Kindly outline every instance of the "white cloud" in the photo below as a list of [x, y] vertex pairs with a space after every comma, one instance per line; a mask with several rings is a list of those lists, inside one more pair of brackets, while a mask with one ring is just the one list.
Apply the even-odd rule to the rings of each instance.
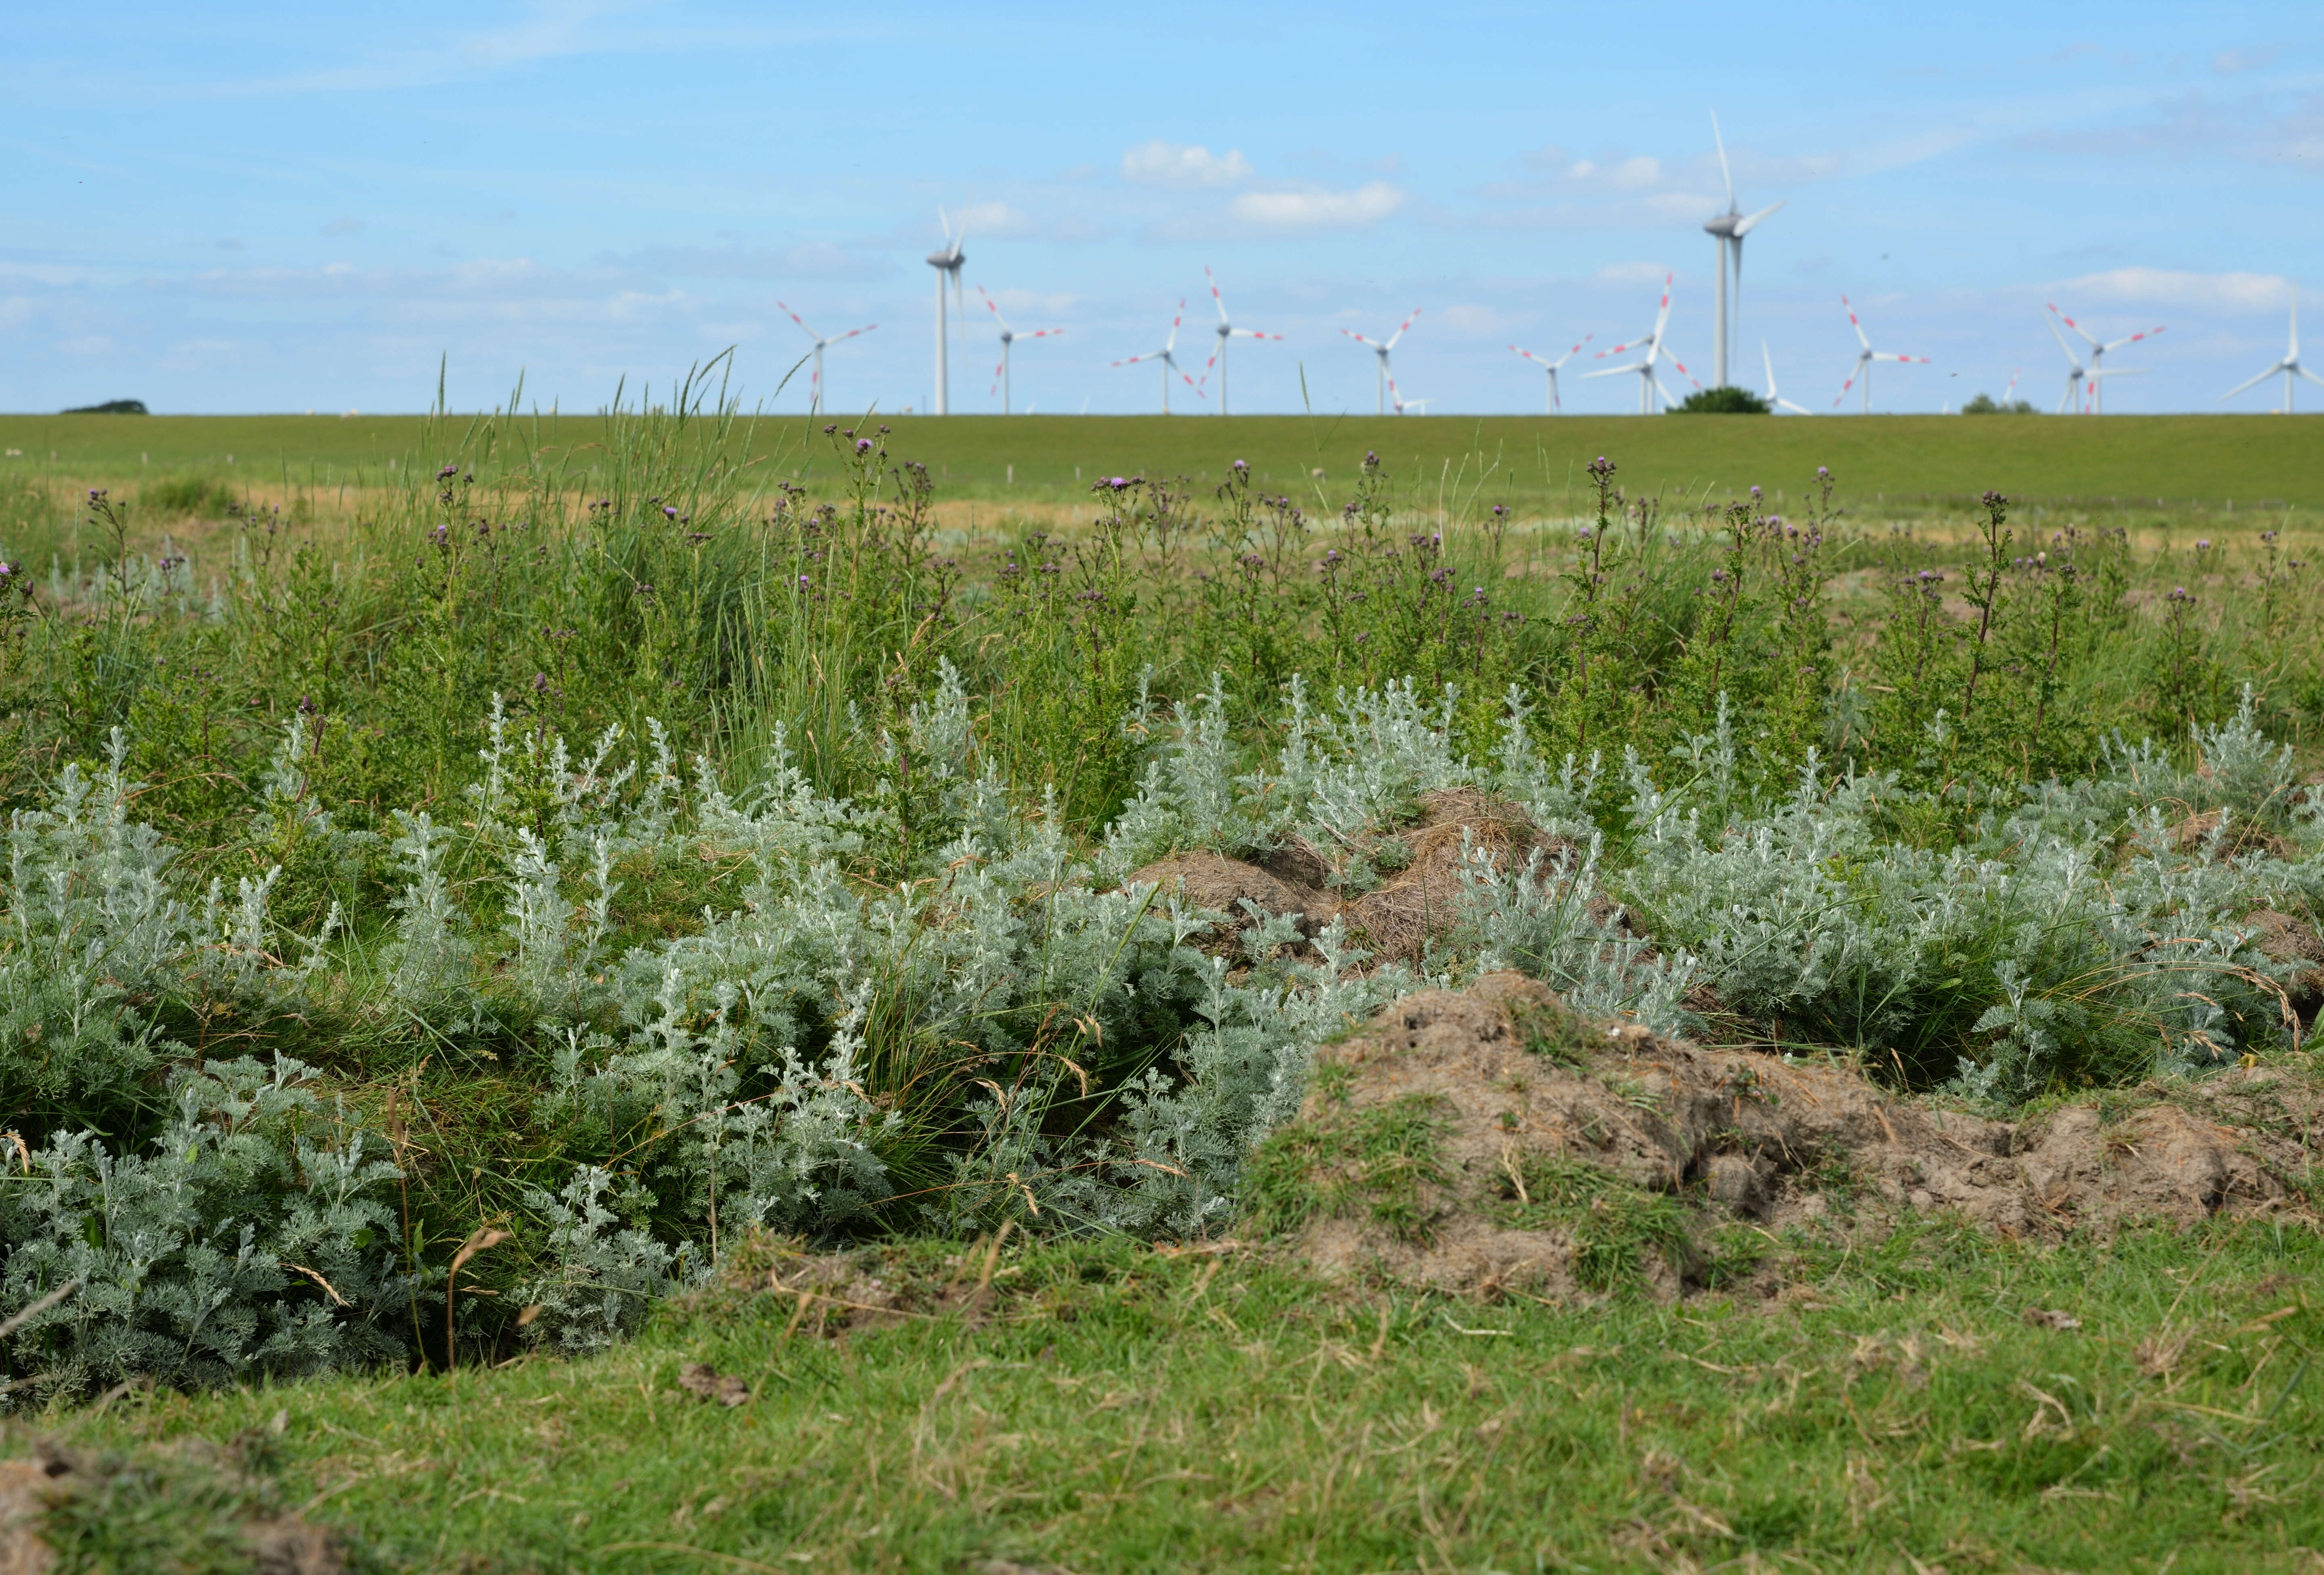
[[1631, 284], [1646, 282], [1660, 282], [1669, 270], [1665, 263], [1655, 262], [1627, 262], [1605, 266], [1597, 271], [1596, 277], [1601, 281], [1618, 284]]
[[1656, 159], [1646, 155], [1636, 155], [1623, 161], [1607, 172], [1608, 182], [1618, 189], [1641, 189], [1657, 184], [1662, 178], [1661, 165]]
[[2270, 45], [2246, 49], [2221, 51], [2213, 56], [2211, 63], [2215, 73], [2223, 77], [2235, 75], [2246, 70], [2263, 69], [2273, 63], [2282, 52], [2276, 46]]
[[1440, 318], [1453, 331], [1466, 335], [1500, 336], [1531, 320], [1530, 317], [1508, 314], [1488, 306], [1471, 304], [1455, 304], [1445, 309]]
[[1024, 212], [1004, 202], [986, 201], [969, 204], [949, 214], [952, 223], [970, 234], [989, 238], [1021, 236], [1031, 233], [1034, 226]]
[[2243, 272], [2205, 273], [2141, 267], [2126, 267], [2081, 276], [2060, 285], [2060, 290], [2092, 294], [2115, 301], [2241, 310], [2282, 308], [2290, 299], [2291, 282], [2282, 275]]
[[1213, 155], [1206, 146], [1175, 144], [1157, 138], [1133, 146], [1123, 154], [1120, 172], [1129, 180], [1148, 184], [1195, 187], [1230, 185], [1250, 177], [1253, 169], [1239, 151], [1230, 150], [1223, 155]]
[[1394, 212], [1405, 200], [1404, 191], [1384, 181], [1374, 180], [1349, 192], [1250, 192], [1236, 197], [1229, 206], [1232, 216], [1248, 224], [1277, 229], [1310, 229], [1359, 226], [1372, 224]]

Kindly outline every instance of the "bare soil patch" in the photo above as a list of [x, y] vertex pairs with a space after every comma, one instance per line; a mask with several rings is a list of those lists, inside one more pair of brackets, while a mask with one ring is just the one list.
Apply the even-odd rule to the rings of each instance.
[[[1211, 928], [1213, 944], [1227, 944], [1252, 923], [1245, 901], [1267, 916], [1291, 916], [1304, 935], [1312, 936], [1339, 917], [1354, 943], [1371, 953], [1366, 966], [1417, 961], [1428, 943], [1451, 934], [1462, 907], [1462, 865], [1472, 850], [1489, 854], [1500, 869], [1521, 868], [1537, 849], [1553, 855], [1563, 843], [1543, 834], [1519, 806], [1479, 790], [1455, 788], [1422, 795], [1415, 818], [1332, 854], [1298, 836], [1248, 861], [1206, 852], [1176, 855], [1134, 871], [1126, 885], [1151, 884], [1184, 900], [1229, 916]], [[1350, 897], [1338, 883], [1359, 861], [1382, 874], [1378, 884]]]
[[1884, 1232], [1904, 1212], [1947, 1213], [2014, 1238], [2051, 1240], [2069, 1231], [2307, 1210], [2324, 1128], [2324, 1098], [2309, 1057], [2235, 1070], [2201, 1082], [2147, 1085], [2001, 1122], [1882, 1088], [1850, 1069], [1662, 1038], [1638, 1027], [1583, 1025], [1540, 984], [1501, 973], [1459, 992], [1424, 990], [1396, 1002], [1363, 1032], [1319, 1051], [1301, 1116], [1269, 1139], [1252, 1166], [1252, 1199], [1320, 1269], [1468, 1294], [1573, 1297], [1635, 1280], [1664, 1297], [1753, 1277], [1748, 1265], [1721, 1264], [1711, 1244], [1725, 1226], [1771, 1233], [1791, 1224]]

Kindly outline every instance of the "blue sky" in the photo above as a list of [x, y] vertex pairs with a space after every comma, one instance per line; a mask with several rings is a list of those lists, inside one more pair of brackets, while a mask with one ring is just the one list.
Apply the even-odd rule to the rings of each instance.
[[[455, 406], [495, 401], [522, 371], [530, 399], [585, 410], [733, 345], [745, 401], [804, 410], [807, 373], [777, 388], [807, 344], [779, 299], [827, 334], [877, 322], [827, 361], [835, 406], [927, 407], [938, 205], [966, 223], [969, 343], [954, 356], [953, 408], [985, 411], [997, 351], [975, 288], [990, 290], [1019, 328], [1065, 331], [1016, 351], [1015, 400], [1045, 410], [1150, 410], [1156, 378], [1109, 362], [1157, 346], [1184, 296], [1180, 358], [1197, 371], [1210, 349], [1207, 264], [1239, 320], [1286, 339], [1233, 345], [1236, 410], [1318, 410], [1371, 408], [1373, 359], [1339, 330], [1381, 335], [1423, 309], [1395, 357], [1398, 385], [1434, 412], [1538, 410], [1543, 378], [1505, 346], [1554, 353], [1594, 334], [1563, 378], [1569, 410], [1634, 410], [1632, 380], [1575, 381], [1595, 351], [1650, 327], [1663, 272], [1676, 272], [1670, 347], [1708, 382], [1714, 244], [1700, 224], [1724, 203], [1709, 117], [1719, 113], [1744, 207], [1788, 203], [1748, 240], [1736, 379], [1758, 387], [1763, 336], [1787, 398], [1828, 411], [1857, 350], [1839, 299], [1853, 299], [1878, 346], [1935, 363], [1876, 372], [1875, 409], [1933, 411], [1982, 389], [2055, 403], [2067, 364], [2041, 319], [2051, 299], [2107, 337], [2167, 324], [2160, 340], [2116, 355], [2109, 410], [2198, 410], [2283, 353], [2291, 285], [2310, 287], [2312, 342], [2324, 338], [2324, 9], [2311, 5], [1587, 5], [790, 6], [414, 0], [402, 5], [34, 5], [11, 14], [0, 59], [0, 131], [14, 189], [0, 218], [0, 410], [35, 410], [120, 396], [184, 412], [422, 409], [445, 356]], [[2227, 408], [2264, 410], [2281, 396], [2273, 382]]]

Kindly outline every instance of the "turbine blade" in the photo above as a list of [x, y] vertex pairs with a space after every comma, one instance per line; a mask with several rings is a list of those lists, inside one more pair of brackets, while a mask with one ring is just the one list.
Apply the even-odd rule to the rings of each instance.
[[1763, 363], [1765, 369], [1769, 399], [1771, 402], [1777, 402], [1777, 388], [1775, 377], [1772, 368], [1772, 360], [1766, 341], [1763, 338]]
[[1220, 291], [1211, 269], [1206, 264], [1204, 271], [1222, 325], [1228, 323], [1229, 319]]
[[2067, 343], [2062, 334], [2059, 332], [2057, 325], [2045, 316], [2044, 320], [2062, 351], [2075, 368], [2078, 375], [2080, 369], [2079, 358]]
[[792, 320], [813, 338], [820, 341], [821, 336], [807, 325], [798, 314], [779, 299], [778, 305]]
[[2290, 369], [2298, 376], [2310, 382], [2324, 385], [2324, 380], [2303, 366], [2294, 364]]
[[1738, 221], [1732, 233], [1738, 240], [1758, 224], [1786, 206], [1787, 198], [1760, 210]]
[[1674, 272], [1666, 272], [1666, 275], [1652, 339], [1658, 345], [1665, 329], [1670, 311], [1671, 295]]
[[1646, 364], [1638, 363], [1591, 372], [1580, 374], [1583, 380], [1587, 380], [1637, 373], [1645, 368]]
[[995, 318], [1005, 331], [1011, 327], [1005, 318], [1000, 311], [997, 303], [982, 285], [979, 285], [979, 294]]
[[1735, 195], [1729, 163], [1723, 146], [1723, 137], [1720, 133], [1715, 112], [1711, 113], [1715, 143], [1717, 147], [1730, 213], [1735, 209]]
[[2054, 304], [2045, 303], [2049, 311], [2054, 314], [2069, 327], [2093, 347], [2103, 353], [2105, 346], [2073, 319], [2059, 309]]
[[1510, 344], [1508, 348], [1524, 358], [1540, 364], [1546, 365], [1546, 361], [1528, 351]]
[[1856, 314], [1847, 297], [1843, 294], [1841, 299], [1853, 330], [1866, 352], [1869, 353], [1871, 347]]
[[853, 329], [839, 336], [841, 340], [852, 338], [875, 330], [878, 326], [876, 323]]
[[2282, 363], [2265, 370], [2231, 389], [2218, 398], [2223, 401], [2250, 389], [2285, 370]]
[[1386, 343], [1387, 347], [1391, 349], [1421, 314], [1423, 309], [1416, 308], [1399, 327]]
[[1806, 417], [1812, 413], [1804, 408], [1786, 400], [1776, 400], [1772, 401], [1777, 408], [1789, 410]]

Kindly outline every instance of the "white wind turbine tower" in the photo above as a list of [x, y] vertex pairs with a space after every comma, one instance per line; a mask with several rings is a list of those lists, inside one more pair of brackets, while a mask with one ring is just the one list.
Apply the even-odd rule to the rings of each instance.
[[1805, 408], [1780, 397], [1766, 342], [1763, 338], [1763, 364], [1766, 371], [1768, 403], [1776, 410], [1787, 410], [1803, 416], [1811, 414]]
[[1593, 336], [1585, 336], [1584, 340], [1576, 344], [1554, 363], [1510, 343], [1508, 349], [1541, 367], [1546, 373], [1546, 413], [1553, 416], [1561, 413], [1562, 408], [1558, 391], [1557, 374], [1560, 368], [1584, 346]]
[[1859, 341], [1860, 350], [1855, 367], [1834, 402], [1834, 410], [1840, 408], [1846, 394], [1860, 379], [1863, 382], [1861, 413], [1869, 415], [1869, 370], [1873, 363], [1882, 361], [1902, 364], [1932, 364], [1929, 358], [1875, 351], [1848, 299], [1843, 295], [1841, 299], [1852, 328]]
[[1004, 416], [1010, 413], [1010, 389], [1011, 345], [1016, 338], [1034, 339], [1062, 335], [1063, 329], [1046, 329], [1022, 335], [1014, 330], [1001, 313], [997, 303], [981, 285], [980, 294], [1000, 327], [1001, 359], [997, 366], [992, 391], [998, 391], [1002, 397]]
[[823, 336], [805, 323], [798, 314], [779, 299], [777, 304], [813, 341], [813, 368], [810, 385], [810, 414], [820, 414], [825, 405], [824, 354], [826, 347], [875, 330], [877, 324], [869, 325], [833, 337]]
[[1175, 345], [1182, 321], [1185, 301], [1182, 299], [1173, 320], [1167, 339], [1159, 350], [1142, 354], [1112, 363], [1117, 367], [1157, 360], [1161, 364], [1162, 414], [1170, 415], [1170, 382], [1174, 373], [1200, 397], [1206, 397], [1192, 377], [1187, 375], [1174, 359]]
[[[1731, 173], [1714, 111], [1711, 117], [1728, 199], [1727, 212], [1715, 216], [1702, 226], [1714, 236], [1719, 252], [1714, 334], [1714, 386], [1727, 386], [1734, 317], [1739, 316], [1740, 274], [1744, 238], [1750, 230], [1786, 205], [1783, 200], [1748, 216], [1741, 214], [1736, 198]], [[1733, 285], [1733, 309], [1729, 305], [1729, 275]]]
[[1213, 366], [1217, 370], [1221, 385], [1217, 413], [1222, 416], [1228, 414], [1228, 400], [1226, 358], [1229, 341], [1231, 337], [1241, 336], [1281, 342], [1283, 336], [1232, 327], [1213, 275], [1206, 264], [1205, 273], [1220, 318], [1214, 329], [1217, 344], [1205, 368], [1204, 378], [1205, 382]]
[[1386, 415], [1388, 408], [1388, 391], [1392, 381], [1390, 356], [1394, 346], [1421, 314], [1422, 309], [1416, 309], [1385, 342], [1377, 341], [1342, 327], [1342, 334], [1373, 351], [1377, 358], [1376, 381], [1376, 414]]
[[[1671, 289], [1674, 274], [1667, 272], [1655, 324], [1650, 335], [1617, 345], [1597, 355], [1598, 360], [1645, 346], [1645, 357], [1634, 364], [1583, 373], [1585, 380], [1632, 373], [1640, 376], [1639, 414], [1653, 414], [1655, 396], [1658, 393], [1665, 403], [1676, 402], [1656, 375], [1656, 366], [1665, 356], [1665, 339], [1671, 307]], [[1699, 389], [1701, 385], [1674, 356], [1667, 356], [1672, 365]]]
[[[937, 272], [934, 410], [938, 416], [948, 414], [948, 336], [946, 285], [948, 280], [955, 299], [961, 295], [961, 272], [965, 255], [961, 247], [965, 236], [965, 225], [955, 236], [941, 207], [938, 216], [946, 240], [944, 248], [928, 255], [926, 260]], [[965, 327], [964, 305], [961, 315]]]
[[2290, 337], [2286, 355], [2275, 364], [2220, 397], [2221, 402], [2256, 385], [2269, 377], [2281, 373], [2284, 379], [2284, 396], [2282, 413], [2291, 414], [2293, 409], [2293, 384], [2295, 376], [2324, 385], [2324, 378], [2320, 378], [2300, 364], [2297, 317], [2297, 290], [2295, 285], [2292, 296]]
[[[2090, 346], [2090, 366], [2094, 378], [2099, 375], [2104, 355], [2113, 351], [2159, 335], [2166, 329], [2163, 326], [2110, 342], [2101, 342], [2052, 303], [2045, 303], [2047, 309]], [[2094, 380], [2090, 391], [2092, 414], [2102, 414], [2102, 388]]]

